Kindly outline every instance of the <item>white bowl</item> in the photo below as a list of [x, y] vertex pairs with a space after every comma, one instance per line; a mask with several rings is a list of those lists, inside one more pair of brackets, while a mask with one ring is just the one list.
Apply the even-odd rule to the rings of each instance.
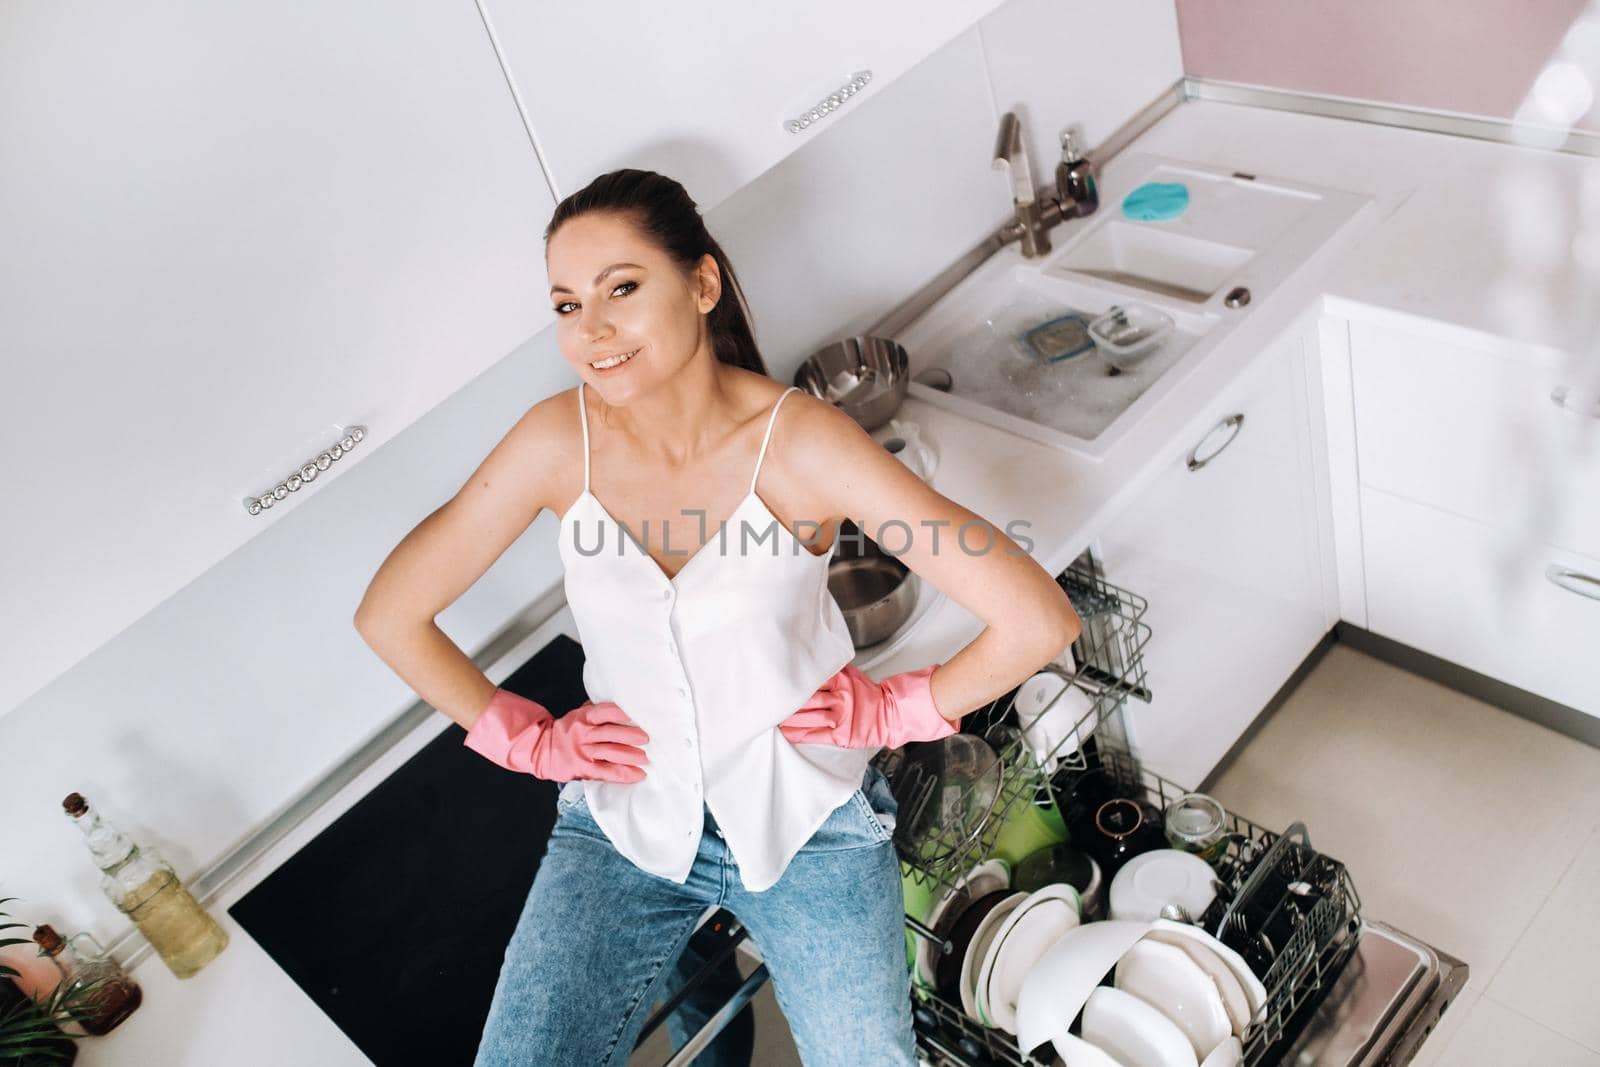
[[1087, 734], [1092, 733], [1093, 723], [1085, 723], [1083, 734], [1078, 733], [1077, 724], [1093, 708], [1092, 698], [1053, 671], [1039, 671], [1019, 686], [1013, 705], [1023, 736], [1035, 758], [1047, 773], [1055, 773], [1061, 759], [1069, 757], [1079, 751]]
[[959, 991], [962, 1008], [967, 1017], [976, 1022], [983, 1023], [975, 997], [977, 982], [984, 962], [1001, 922], [1028, 897], [1027, 893], [1019, 892], [1002, 900], [985, 916], [976, 929], [963, 959]]
[[1121, 1063], [1133, 1067], [1198, 1067], [1198, 1060], [1190, 1043], [1179, 1028], [1158, 1010], [1128, 993], [1109, 987], [1097, 987], [1088, 998], [1083, 1009], [1081, 1036]]
[[1205, 861], [1190, 853], [1176, 849], [1160, 849], [1135, 856], [1118, 871], [1109, 888], [1109, 916], [1116, 919], [1152, 922], [1159, 918], [1163, 907], [1168, 904], [1179, 904], [1198, 919], [1215, 898], [1215, 872]]
[[1108, 921], [1081, 925], [1069, 930], [1047, 949], [1025, 976], [1017, 1001], [1017, 1034], [1019, 1046], [1026, 1054], [1047, 1041], [1071, 1022], [1100, 981], [1115, 965], [1118, 959], [1150, 929], [1150, 923]]
[[1267, 1002], [1267, 992], [1263, 984], [1238, 953], [1199, 927], [1162, 919], [1152, 924], [1152, 929], [1192, 940], [1204, 946], [1220, 958], [1240, 984], [1248, 1000], [1250, 1016], [1252, 1022], [1261, 1014]]
[[1026, 974], [1052, 944], [1081, 921], [1081, 905], [1076, 890], [1070, 885], [1059, 883], [1045, 886], [1036, 891], [1014, 911], [997, 933], [986, 976], [984, 1004], [993, 1025], [1014, 1034], [1016, 1030], [1016, 1001]]
[[1233, 1033], [1232, 1022], [1214, 983], [1183, 949], [1154, 940], [1147, 935], [1121, 958], [1115, 968], [1115, 987], [1137, 997], [1158, 1010], [1179, 1027], [1194, 1050], [1197, 1059], [1203, 1059]]
[[[973, 902], [989, 893], [1010, 886], [1010, 866], [1004, 860], [996, 858], [979, 864], [957, 879], [952, 887], [931, 908], [923, 924], [939, 932], [948, 910], [957, 901]], [[929, 990], [935, 988], [936, 949], [931, 939], [919, 938], [915, 957], [917, 977]]]
[[1158, 941], [1182, 949], [1212, 982], [1222, 1000], [1230, 1021], [1230, 1030], [1242, 1040], [1248, 1040], [1252, 1015], [1249, 998], [1242, 984], [1221, 957], [1197, 938], [1184, 936], [1165, 929], [1152, 929], [1143, 941]]

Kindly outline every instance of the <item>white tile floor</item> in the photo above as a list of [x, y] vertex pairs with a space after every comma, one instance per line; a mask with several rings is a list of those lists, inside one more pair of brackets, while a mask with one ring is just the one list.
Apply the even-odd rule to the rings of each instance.
[[[1415, 1062], [1430, 1067], [1600, 1066], [1600, 752], [1343, 645], [1335, 644], [1211, 790], [1226, 806], [1270, 827], [1304, 820], [1315, 844], [1348, 864], [1367, 914], [1406, 930], [1469, 962], [1469, 983]], [[769, 985], [757, 996], [757, 1065], [787, 1067], [799, 1063]], [[671, 1052], [665, 1034], [658, 1034], [629, 1061], [638, 1067], [659, 1067]]]

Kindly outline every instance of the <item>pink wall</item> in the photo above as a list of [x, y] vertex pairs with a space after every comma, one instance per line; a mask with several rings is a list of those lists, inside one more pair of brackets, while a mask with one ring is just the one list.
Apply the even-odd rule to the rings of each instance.
[[[1587, 0], [1175, 0], [1186, 73], [1200, 77], [1510, 119]], [[1593, 126], [1597, 109], [1591, 109], [1586, 124]]]

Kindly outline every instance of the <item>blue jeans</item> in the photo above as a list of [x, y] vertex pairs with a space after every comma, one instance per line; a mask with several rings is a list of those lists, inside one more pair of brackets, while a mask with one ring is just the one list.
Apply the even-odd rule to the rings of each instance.
[[[688, 880], [682, 885], [641, 870], [617, 852], [588, 811], [581, 790], [558, 804], [558, 816], [536, 877], [506, 952], [473, 1067], [537, 1065], [624, 1067], [655, 1004], [671, 995], [687, 969], [678, 963], [700, 917], [711, 904], [733, 911], [759, 948], [798, 1052], [806, 1067], [917, 1066], [910, 1008], [910, 974], [906, 965], [904, 913], [898, 856], [878, 813], [894, 813], [895, 803], [882, 772], [869, 765], [862, 787], [832, 813], [768, 890], [748, 893], [710, 812]], [[668, 1020], [677, 1048], [710, 1012], [691, 1000]], [[697, 1066], [714, 1054], [715, 1044], [696, 1058]]]

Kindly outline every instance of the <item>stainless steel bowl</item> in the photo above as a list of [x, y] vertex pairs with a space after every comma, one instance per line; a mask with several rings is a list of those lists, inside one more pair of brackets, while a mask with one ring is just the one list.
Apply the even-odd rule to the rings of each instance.
[[860, 649], [885, 640], [900, 628], [912, 614], [916, 601], [919, 577], [897, 558], [884, 552], [868, 538], [861, 538], [861, 549], [856, 548], [854, 537], [844, 537], [844, 530], [855, 531], [855, 526], [845, 519], [829, 565], [828, 587], [844, 616], [854, 647]]
[[887, 337], [856, 336], [833, 343], [809, 356], [796, 371], [794, 383], [815, 396], [838, 406], [868, 431], [878, 428], [891, 418], [906, 396], [910, 380], [908, 358], [904, 347]]

